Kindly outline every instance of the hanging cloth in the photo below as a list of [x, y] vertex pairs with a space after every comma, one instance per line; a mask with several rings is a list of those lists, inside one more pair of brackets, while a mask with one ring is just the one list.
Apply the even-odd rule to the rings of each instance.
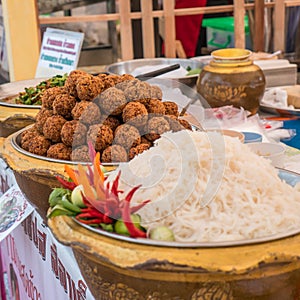
[[[198, 15], [178, 16], [175, 17], [176, 31], [176, 39], [181, 41], [183, 47], [185, 51], [187, 57], [194, 57], [195, 55], [198, 40], [202, 24], [203, 14], [196, 14]], [[206, 6], [206, 0], [176, 0], [175, 9], [183, 8], [202, 7]]]

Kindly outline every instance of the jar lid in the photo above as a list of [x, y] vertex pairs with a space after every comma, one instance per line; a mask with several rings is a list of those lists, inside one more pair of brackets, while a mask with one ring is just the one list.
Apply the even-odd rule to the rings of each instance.
[[247, 49], [235, 48], [226, 48], [222, 49], [219, 49], [212, 52], [211, 55], [212, 56], [214, 60], [230, 61], [237, 60], [248, 60], [250, 56], [252, 53], [251, 51]]

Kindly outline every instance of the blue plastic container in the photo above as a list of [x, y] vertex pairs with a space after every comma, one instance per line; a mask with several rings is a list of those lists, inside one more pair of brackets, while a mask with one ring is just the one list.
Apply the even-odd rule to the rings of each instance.
[[258, 133], [252, 132], [242, 132], [244, 135], [244, 143], [263, 142], [262, 141], [262, 135]]
[[287, 141], [288, 140], [282, 140], [282, 142], [290, 146], [295, 148], [300, 149], [300, 119], [295, 119], [297, 120], [292, 120], [284, 121], [283, 124], [283, 128], [288, 129], [292, 129], [296, 130], [296, 135], [291, 139]]

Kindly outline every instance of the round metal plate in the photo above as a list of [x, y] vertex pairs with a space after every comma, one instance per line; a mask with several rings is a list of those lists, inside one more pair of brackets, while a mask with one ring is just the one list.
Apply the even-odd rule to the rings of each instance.
[[46, 79], [43, 78], [35, 78], [37, 79], [26, 80], [13, 82], [0, 85], [0, 94], [1, 92], [0, 106], [4, 106], [17, 108], [21, 108], [36, 109], [42, 107], [39, 105], [29, 105], [13, 103], [6, 100], [8, 98], [12, 100], [17, 97], [19, 93], [24, 91], [24, 89], [29, 87], [33, 87], [37, 85], [44, 80]]
[[[183, 248], [208, 248], [238, 246], [255, 244], [269, 242], [284, 238], [290, 237], [300, 233], [300, 228], [290, 231], [276, 234], [264, 237], [253, 239], [241, 240], [218, 242], [210, 242], [194, 243], [172, 242], [156, 241], [156, 240], [140, 238], [137, 239], [125, 236], [112, 233], [99, 229], [94, 228], [85, 224], [81, 223], [74, 218], [72, 219], [81, 226], [100, 235], [123, 241], [139, 244], [155, 246]], [[285, 170], [281, 169], [278, 169], [278, 176], [292, 186], [293, 186], [300, 182], [300, 174]]]

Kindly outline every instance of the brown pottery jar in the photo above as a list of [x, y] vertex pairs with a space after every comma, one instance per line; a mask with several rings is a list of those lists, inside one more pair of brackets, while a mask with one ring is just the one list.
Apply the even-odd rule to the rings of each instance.
[[208, 104], [212, 107], [218, 107], [232, 105], [239, 108], [242, 107], [250, 112], [254, 114], [258, 111], [260, 102], [263, 96], [265, 89], [265, 79], [264, 74], [260, 68], [250, 59], [251, 51], [245, 49], [231, 48], [227, 48], [225, 49], [216, 50], [211, 53], [212, 57], [212, 61], [204, 67], [197, 80], [197, 90], [199, 94], [205, 98]]

